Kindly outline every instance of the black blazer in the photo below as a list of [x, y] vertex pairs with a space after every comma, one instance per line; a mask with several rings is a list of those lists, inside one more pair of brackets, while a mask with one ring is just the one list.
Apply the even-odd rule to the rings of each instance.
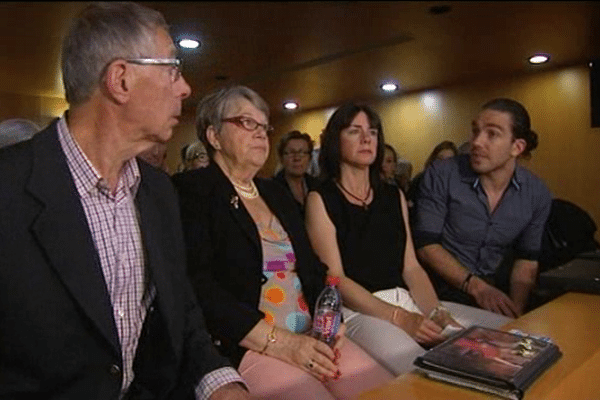
[[[209, 167], [173, 175], [173, 179], [180, 196], [181, 212], [188, 257], [188, 272], [205, 315], [208, 328], [221, 352], [237, 366], [246, 350], [237, 344], [265, 316], [258, 308], [261, 286], [266, 280], [263, 274], [263, 256], [257, 227], [230, 182], [216, 164], [212, 163]], [[314, 304], [324, 285], [326, 267], [318, 259], [311, 248], [303, 221], [292, 197], [277, 183], [269, 179], [254, 178], [262, 197], [288, 234], [296, 255], [296, 267], [311, 314], [314, 315]]]
[[[0, 399], [118, 399], [122, 377], [121, 353], [110, 300], [87, 221], [57, 136], [56, 121], [29, 141], [0, 150]], [[229, 364], [213, 347], [185, 273], [185, 254], [176, 196], [168, 176], [140, 161], [142, 179], [136, 199], [149, 274], [157, 289], [157, 297], [147, 316], [134, 363], [135, 378], [130, 390], [132, 399], [185, 399], [204, 374]]]

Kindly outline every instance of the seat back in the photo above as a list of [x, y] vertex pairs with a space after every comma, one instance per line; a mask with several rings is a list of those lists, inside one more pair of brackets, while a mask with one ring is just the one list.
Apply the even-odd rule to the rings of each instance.
[[584, 252], [595, 251], [600, 247], [593, 237], [598, 227], [587, 212], [575, 204], [566, 200], [560, 199], [553, 199], [550, 214], [543, 234], [540, 259], [540, 271], [544, 271], [565, 263], [573, 259], [579, 254]]

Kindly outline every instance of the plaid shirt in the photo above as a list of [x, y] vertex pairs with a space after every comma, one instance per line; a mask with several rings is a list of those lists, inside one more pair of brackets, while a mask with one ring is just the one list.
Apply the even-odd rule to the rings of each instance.
[[[125, 394], [134, 377], [133, 363], [138, 342], [147, 311], [156, 294], [156, 287], [150, 283], [146, 274], [142, 240], [137, 212], [134, 201], [141, 178], [140, 172], [135, 157], [124, 164], [115, 190], [111, 192], [107, 184], [75, 141], [70, 133], [64, 115], [58, 122], [58, 136], [83, 207], [100, 261], [102, 270], [113, 308], [113, 315], [120, 341], [123, 364], [122, 394]], [[217, 389], [224, 384], [243, 381], [235, 369], [226, 366], [205, 375], [195, 390], [197, 399], [206, 399]]]

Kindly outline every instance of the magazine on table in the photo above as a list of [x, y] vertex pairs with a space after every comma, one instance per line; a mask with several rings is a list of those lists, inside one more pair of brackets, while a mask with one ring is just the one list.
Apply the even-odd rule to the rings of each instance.
[[455, 334], [445, 341], [431, 349], [422, 356], [416, 358], [414, 362], [418, 371], [430, 378], [498, 395], [510, 399], [521, 399], [525, 391], [541, 373], [547, 369], [562, 355], [557, 345], [547, 338], [536, 337], [519, 332], [506, 332], [477, 326], [473, 326]]

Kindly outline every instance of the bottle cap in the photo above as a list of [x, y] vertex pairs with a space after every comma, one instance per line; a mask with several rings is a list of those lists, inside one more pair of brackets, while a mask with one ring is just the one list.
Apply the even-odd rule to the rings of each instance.
[[339, 285], [340, 281], [340, 279], [338, 276], [334, 276], [328, 275], [326, 279], [326, 284], [331, 286], [335, 286]]

